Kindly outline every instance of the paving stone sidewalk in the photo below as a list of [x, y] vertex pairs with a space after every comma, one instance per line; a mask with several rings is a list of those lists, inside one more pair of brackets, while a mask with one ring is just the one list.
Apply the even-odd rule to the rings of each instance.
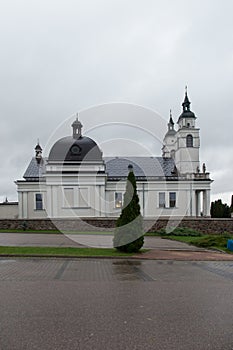
[[138, 254], [133, 257], [141, 259], [163, 260], [167, 260], [188, 261], [233, 261], [233, 255], [225, 253], [223, 253], [207, 250], [196, 250], [198, 251], [192, 250], [165, 250], [151, 249], [151, 250], [143, 254]]

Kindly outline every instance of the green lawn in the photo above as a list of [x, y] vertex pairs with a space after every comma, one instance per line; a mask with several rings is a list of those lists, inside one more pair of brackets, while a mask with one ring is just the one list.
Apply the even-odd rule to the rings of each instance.
[[65, 231], [65, 230], [61, 232], [62, 231], [56, 230], [34, 230], [26, 229], [28, 230], [18, 229], [0, 229], [0, 233], [29, 233], [48, 234], [70, 234], [81, 235], [85, 234], [100, 235], [111, 235], [114, 233], [110, 231]]
[[[120, 252], [113, 248], [88, 248], [56, 247], [20, 247], [0, 246], [0, 256], [10, 256], [14, 255], [19, 256], [60, 256], [77, 257], [81, 257], [85, 256], [90, 257], [97, 257], [95, 256], [104, 257], [130, 257], [136, 253], [124, 253]], [[145, 252], [147, 250], [142, 250], [141, 253]]]
[[64, 234], [75, 235], [86, 235], [84, 234], [93, 235], [113, 235], [113, 232], [109, 231], [82, 231], [84, 232], [80, 231], [76, 231], [78, 232], [72, 231], [63, 231]]
[[62, 233], [58, 230], [34, 230], [26, 229], [28, 230], [18, 229], [0, 229], [0, 233], [37, 233], [54, 234], [60, 234]]
[[165, 239], [169, 239], [178, 241], [187, 243], [191, 244], [198, 243], [201, 239], [205, 237], [209, 237], [209, 235], [204, 235], [200, 237], [186, 236], [168, 235], [170, 236], [164, 237], [166, 236], [161, 236], [161, 238]]
[[227, 243], [228, 239], [233, 239], [233, 236], [226, 234], [222, 234], [224, 235], [203, 235], [198, 237], [184, 236], [176, 236], [170, 235], [167, 237], [162, 236], [162, 238], [167, 239], [165, 238], [170, 239], [178, 241], [187, 243], [195, 246], [204, 248], [209, 249], [215, 249], [223, 251], [228, 253], [233, 254], [233, 251], [228, 250], [227, 247]]
[[187, 243], [195, 246], [204, 248], [209, 249], [214, 249], [223, 251], [232, 254], [233, 252], [227, 249], [227, 243], [228, 239], [233, 239], [233, 235], [226, 232], [219, 234], [203, 234], [196, 230], [190, 228], [180, 227], [175, 228], [171, 227], [168, 229], [161, 229], [156, 232], [151, 232], [146, 235], [153, 236], [159, 236], [164, 239], [169, 239]]

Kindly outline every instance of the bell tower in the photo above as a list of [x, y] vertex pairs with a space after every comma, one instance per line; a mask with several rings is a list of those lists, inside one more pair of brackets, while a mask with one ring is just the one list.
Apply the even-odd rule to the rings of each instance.
[[185, 96], [184, 101], [182, 104], [183, 109], [182, 113], [179, 117], [178, 122], [178, 130], [176, 134], [176, 144], [175, 161], [178, 172], [182, 174], [189, 173], [196, 173], [200, 166], [199, 161], [199, 153], [200, 143], [199, 128], [196, 128], [196, 117], [194, 113], [190, 110], [190, 106], [191, 102], [189, 100], [186, 86], [185, 92]]
[[162, 156], [165, 158], [173, 158], [174, 156], [176, 140], [176, 132], [174, 128], [174, 122], [172, 116], [171, 109], [170, 112], [170, 118], [168, 124], [168, 129], [167, 133], [166, 133], [163, 141]]

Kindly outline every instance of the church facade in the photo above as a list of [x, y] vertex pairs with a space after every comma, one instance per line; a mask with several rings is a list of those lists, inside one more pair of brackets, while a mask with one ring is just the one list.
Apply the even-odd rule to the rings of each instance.
[[162, 156], [158, 157], [104, 157], [96, 142], [90, 138], [82, 135], [82, 125], [78, 118], [72, 123], [72, 135], [61, 138], [53, 145], [47, 158], [42, 157], [42, 150], [39, 144], [35, 147], [35, 155], [30, 162], [22, 179], [16, 181], [18, 193], [19, 211], [19, 218], [24, 219], [42, 218], [109, 217], [118, 217], [121, 211], [129, 167], [133, 169], [137, 182], [137, 189], [140, 201], [141, 213], [145, 218], [166, 217], [193, 217], [210, 215], [210, 187], [212, 182], [204, 164], [200, 167], [199, 157], [200, 141], [199, 130], [196, 126], [196, 116], [190, 109], [190, 102], [186, 91], [181, 114], [178, 119], [178, 127], [176, 131], [171, 114], [168, 125], [168, 129], [163, 141]]

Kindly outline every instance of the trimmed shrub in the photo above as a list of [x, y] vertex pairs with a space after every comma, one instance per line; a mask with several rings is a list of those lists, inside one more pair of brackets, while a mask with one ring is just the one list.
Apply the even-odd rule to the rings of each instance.
[[143, 222], [142, 217], [140, 211], [139, 199], [137, 194], [137, 190], [136, 181], [132, 168], [131, 167], [127, 178], [126, 191], [124, 197], [123, 208], [120, 217], [117, 219], [115, 231], [114, 230], [113, 246], [120, 251], [129, 253], [134, 252], [138, 252], [144, 243], [143, 226]]

